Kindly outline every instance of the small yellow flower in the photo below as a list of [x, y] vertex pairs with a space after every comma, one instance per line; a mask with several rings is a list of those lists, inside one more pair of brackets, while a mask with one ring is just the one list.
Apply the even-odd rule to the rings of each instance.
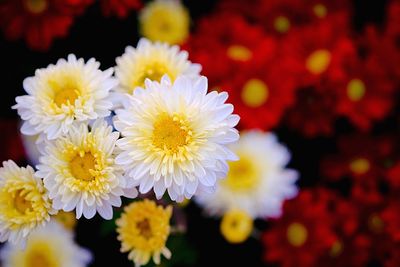
[[224, 214], [221, 222], [220, 229], [221, 233], [228, 242], [233, 243], [241, 243], [245, 241], [250, 235], [253, 229], [253, 221], [251, 217], [246, 213], [242, 211], [238, 210], [231, 210]]
[[25, 168], [17, 166], [12, 160], [3, 162], [3, 166], [0, 170], [0, 242], [8, 241], [14, 244], [24, 245], [27, 237], [30, 232], [39, 226], [43, 225], [50, 220], [50, 215], [55, 212], [52, 208], [47, 192], [43, 185], [42, 179], [35, 177], [34, 169], [29, 166]]
[[139, 17], [140, 27], [140, 31], [143, 36], [153, 41], [160, 41], [172, 44], [181, 44], [186, 40], [189, 34], [190, 18], [188, 10], [177, 0], [157, 0], [148, 4], [142, 11]]
[[145, 199], [145, 200], [131, 203], [129, 206], [125, 207], [124, 212], [116, 222], [117, 226], [118, 238], [121, 242], [121, 252], [129, 252], [128, 258], [134, 261], [136, 267], [147, 264], [151, 257], [156, 264], [160, 264], [160, 257], [162, 253], [169, 260], [171, 253], [166, 246], [166, 242], [170, 232], [170, 226], [169, 221], [172, 214], [172, 207], [170, 206], [164, 208], [161, 206], [157, 206], [155, 202], [150, 200]]

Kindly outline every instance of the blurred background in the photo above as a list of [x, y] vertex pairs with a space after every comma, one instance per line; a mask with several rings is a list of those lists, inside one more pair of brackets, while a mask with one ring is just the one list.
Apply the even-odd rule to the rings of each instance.
[[[190, 34], [177, 44], [189, 52], [189, 60], [203, 65], [202, 74], [208, 76], [210, 90], [226, 90], [230, 95], [229, 102], [235, 106], [235, 112], [241, 116], [240, 130], [258, 129], [274, 133], [293, 155], [288, 167], [299, 171], [299, 196], [285, 203], [281, 219], [256, 220], [253, 235], [241, 244], [229, 244], [220, 233], [220, 218], [213, 218], [193, 201], [175, 208], [174, 222], [182, 227], [183, 233], [172, 235], [167, 243], [174, 256], [170, 261], [162, 261], [162, 266], [305, 266], [380, 266], [389, 267], [400, 266], [400, 170], [399, 151], [400, 21], [400, 1], [250, 0], [192, 0], [181, 3], [188, 9], [190, 16]], [[11, 159], [23, 165], [29, 163], [28, 150], [19, 131], [19, 116], [12, 108], [16, 96], [25, 94], [22, 85], [24, 78], [34, 75], [36, 69], [44, 67], [71, 53], [86, 59], [93, 57], [102, 63], [101, 70], [115, 66], [115, 58], [122, 55], [126, 46], [135, 46], [142, 35], [138, 15], [149, 1], [110, 0], [88, 1], [66, 1], [44, 0], [50, 8], [43, 14], [36, 10], [33, 15], [23, 8], [24, 0], [1, 0], [0, 5], [0, 57], [2, 66], [0, 108], [0, 161]], [[134, 266], [119, 250], [121, 244], [117, 242], [114, 221], [106, 222], [97, 216], [92, 220], [80, 219], [76, 226], [76, 239], [79, 244], [91, 250], [95, 256], [91, 266], [104, 266], [105, 261], [117, 266]], [[290, 221], [303, 221], [308, 230], [307, 241], [304, 246], [291, 246], [285, 243], [286, 227]], [[259, 81], [267, 87], [267, 97], [258, 91], [247, 98], [243, 89], [250, 79]], [[40, 9], [39, 0], [33, 1], [32, 6]]]

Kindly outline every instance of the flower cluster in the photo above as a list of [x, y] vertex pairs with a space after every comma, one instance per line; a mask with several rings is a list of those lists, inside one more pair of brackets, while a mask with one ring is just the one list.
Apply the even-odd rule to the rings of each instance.
[[[213, 191], [217, 182], [227, 175], [228, 167], [227, 161], [237, 160], [237, 155], [226, 146], [238, 140], [239, 134], [235, 127], [239, 120], [238, 116], [232, 114], [234, 106], [226, 103], [228, 93], [208, 92], [207, 78], [199, 75], [200, 65], [191, 63], [187, 58], [187, 53], [167, 44], [141, 39], [136, 48], [128, 47], [125, 54], [117, 58], [116, 77], [112, 76], [115, 69], [100, 70], [100, 64], [92, 58], [86, 62], [71, 55], [44, 69], [38, 69], [33, 77], [26, 78], [23, 83], [27, 95], [17, 97], [15, 107], [23, 122], [21, 131], [24, 135], [33, 136], [39, 158], [36, 172], [32, 167], [20, 168], [12, 161], [5, 162], [0, 170], [1, 209], [0, 214], [1, 241], [9, 241], [16, 244], [30, 242], [30, 234], [40, 225], [45, 225], [54, 213], [75, 211], [77, 220], [82, 216], [90, 220], [97, 213], [106, 220], [113, 219], [113, 207], [120, 207], [122, 203], [121, 197], [136, 198], [139, 192], [145, 194], [154, 189], [156, 199], [161, 199], [167, 191], [172, 201], [182, 201], [204, 191]], [[152, 257], [156, 263], [160, 261], [160, 253], [169, 258], [170, 253], [165, 244], [169, 234], [169, 221], [172, 211], [171, 207], [165, 210], [149, 200], [140, 203], [136, 202], [127, 208], [118, 223], [123, 252], [130, 251], [129, 257], [138, 265], [145, 265]], [[131, 232], [132, 224], [138, 226], [137, 231]]]
[[[7, 242], [0, 252], [1, 266], [88, 266], [92, 255], [73, 241], [73, 231], [79, 218], [93, 219], [97, 215], [102, 218], [102, 231], [108, 227], [116, 231], [115, 242], [120, 242], [121, 250], [138, 267], [152, 262], [158, 265], [163, 257], [175, 264], [172, 254], [181, 252], [175, 234], [193, 232], [189, 214], [197, 204], [206, 219], [219, 225], [220, 240], [240, 246], [250, 239], [256, 239], [264, 248], [260, 260], [269, 265], [286, 267], [343, 266], [398, 266], [400, 261], [400, 148], [398, 142], [400, 115], [398, 110], [400, 81], [400, 0], [386, 0], [383, 21], [353, 25], [360, 15], [356, 2], [342, 0], [219, 0], [204, 14], [193, 4], [176, 0], [65, 0], [6, 0], [0, 2], [0, 27], [8, 41], [23, 39], [30, 49], [44, 52], [57, 47], [56, 39], [64, 38], [79, 16], [97, 12], [108, 19], [118, 19], [118, 23], [137, 21], [136, 45], [126, 47], [122, 55], [112, 55], [113, 66], [104, 70], [95, 58], [86, 60], [71, 54], [44, 68], [38, 69], [23, 81], [24, 95], [16, 97], [13, 109], [19, 115], [21, 123], [0, 119], [0, 135], [5, 145], [0, 151], [0, 159], [5, 160], [0, 168], [0, 242]], [[27, 160], [32, 166], [19, 167]]]

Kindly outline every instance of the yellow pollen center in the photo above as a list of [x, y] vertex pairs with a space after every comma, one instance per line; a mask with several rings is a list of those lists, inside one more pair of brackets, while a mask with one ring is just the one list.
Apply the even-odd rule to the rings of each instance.
[[172, 153], [178, 152], [180, 148], [188, 144], [189, 138], [191, 134], [190, 130], [185, 125], [184, 121], [180, 120], [177, 116], [170, 116], [166, 114], [161, 114], [154, 124], [153, 133], [153, 145], [159, 149], [166, 150]]
[[70, 162], [69, 164], [71, 173], [76, 179], [78, 179], [86, 181], [90, 181], [94, 179], [95, 178], [93, 174], [92, 173], [95, 169], [96, 161], [95, 157], [90, 153], [86, 153], [82, 156], [79, 154], [74, 157]]
[[254, 108], [260, 107], [261, 106], [268, 100], [269, 92], [268, 86], [261, 80], [257, 79], [249, 79], [245, 84], [242, 89], [241, 96], [243, 102], [248, 106]]
[[288, 241], [292, 246], [299, 247], [303, 245], [307, 240], [308, 234], [308, 232], [306, 228], [303, 224], [297, 223], [291, 223], [288, 228], [287, 231], [287, 237]]
[[317, 50], [310, 54], [306, 60], [306, 67], [311, 73], [316, 75], [325, 72], [329, 66], [329, 65], [331, 61], [331, 54], [328, 50], [324, 49], [319, 49], [321, 50]]
[[330, 250], [330, 256], [332, 257], [336, 257], [340, 255], [342, 253], [343, 249], [343, 243], [338, 240], [338, 241], [335, 242], [332, 246]]
[[364, 158], [357, 158], [351, 162], [349, 167], [352, 172], [359, 175], [365, 174], [370, 168], [370, 164], [368, 160]]
[[326, 6], [322, 4], [317, 4], [313, 7], [313, 11], [316, 16], [320, 18], [324, 18], [327, 14], [328, 11], [327, 10]]
[[32, 209], [32, 202], [26, 199], [24, 195], [22, 190], [18, 190], [15, 195], [14, 202], [14, 206], [17, 211], [22, 214], [25, 214], [27, 211]]
[[26, 9], [30, 12], [34, 14], [39, 14], [46, 10], [48, 6], [48, 4], [47, 0], [26, 0], [24, 1]]
[[153, 236], [149, 220], [147, 219], [143, 219], [143, 220], [136, 223], [136, 227], [137, 227], [139, 231], [141, 236], [142, 236], [146, 239], [150, 239]]
[[247, 47], [239, 45], [231, 45], [227, 50], [227, 56], [232, 59], [234, 60], [241, 61], [246, 61], [252, 58], [252, 53]]
[[366, 87], [363, 81], [359, 79], [351, 79], [347, 86], [347, 95], [349, 99], [356, 102], [357, 101], [361, 100], [364, 96], [366, 91]]
[[60, 91], [55, 94], [54, 101], [58, 107], [61, 107], [63, 105], [67, 105], [74, 104], [79, 95], [77, 91], [76, 90], [71, 88], [72, 89], [65, 89]]
[[158, 63], [154, 63], [154, 64], [148, 66], [144, 68], [138, 82], [139, 86], [144, 86], [145, 80], [149, 79], [153, 81], [160, 81], [163, 75], [167, 74], [171, 79], [175, 79], [174, 78], [168, 70], [168, 68], [163, 64]]
[[274, 29], [280, 33], [285, 33], [289, 30], [290, 26], [290, 22], [288, 18], [284, 16], [279, 16], [275, 19], [274, 24]]
[[376, 214], [374, 214], [370, 216], [368, 221], [368, 225], [371, 231], [375, 232], [373, 233], [378, 233], [382, 232], [382, 231], [384, 227], [384, 223], [380, 217]]
[[222, 184], [227, 186], [235, 191], [245, 191], [250, 190], [258, 186], [259, 180], [258, 170], [251, 159], [251, 157], [245, 156], [240, 156], [240, 159], [237, 161], [229, 162], [229, 170], [226, 179], [221, 182]]

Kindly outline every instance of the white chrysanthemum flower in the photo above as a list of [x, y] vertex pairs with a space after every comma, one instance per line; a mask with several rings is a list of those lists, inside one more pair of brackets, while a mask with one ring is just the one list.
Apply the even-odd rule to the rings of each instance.
[[116, 162], [122, 166], [135, 185], [139, 185], [139, 192], [145, 193], [154, 188], [157, 198], [161, 197], [167, 188], [172, 200], [182, 201], [184, 197], [191, 198], [198, 188], [214, 188], [217, 179], [225, 178], [228, 169], [227, 160], [237, 160], [236, 155], [229, 150], [226, 145], [236, 141], [239, 137], [237, 130], [233, 128], [238, 122], [240, 118], [236, 115], [232, 115], [233, 105], [225, 103], [229, 94], [213, 92], [207, 94], [207, 81], [206, 77], [190, 78], [184, 76], [178, 77], [173, 84], [165, 75], [160, 83], [146, 80], [145, 88], [138, 88], [126, 101], [124, 108], [116, 111], [115, 127], [121, 132], [123, 138], [117, 141], [117, 146], [123, 151], [116, 157]]
[[32, 232], [27, 242], [25, 250], [21, 250], [11, 244], [7, 243], [1, 251], [0, 256], [2, 263], [4, 267], [58, 267], [83, 267], [89, 264], [92, 258], [91, 253], [87, 250], [78, 246], [74, 241], [72, 232], [66, 229], [54, 221], [50, 221], [47, 225]]
[[47, 223], [50, 219], [50, 215], [55, 213], [51, 206], [51, 201], [49, 200], [47, 192], [44, 187], [42, 179], [36, 177], [33, 169], [29, 166], [25, 168], [17, 166], [13, 161], [9, 161], [3, 162], [3, 166], [0, 170], [0, 242], [9, 241], [20, 246], [23, 246], [29, 233], [36, 228]]
[[70, 211], [76, 208], [76, 215], [79, 219], [82, 214], [87, 218], [91, 218], [95, 215], [96, 211], [105, 219], [111, 219], [113, 214], [112, 206], [120, 207], [121, 203], [120, 197], [123, 195], [134, 197], [137, 195], [136, 189], [125, 190], [127, 185], [121, 168], [115, 164], [114, 153], [115, 143], [119, 136], [119, 132], [112, 132], [112, 127], [107, 125], [104, 120], [97, 120], [89, 130], [87, 124], [73, 125], [68, 134], [56, 140], [47, 142], [44, 154], [40, 159], [37, 174], [44, 177], [44, 184], [49, 192], [49, 196], [53, 201], [53, 207], [57, 209], [61, 209], [65, 211]]
[[222, 215], [229, 210], [236, 209], [242, 210], [246, 212], [254, 218], [276, 217], [280, 215], [283, 202], [286, 199], [294, 197], [298, 191], [295, 185], [298, 175], [297, 171], [285, 168], [290, 160], [290, 153], [286, 148], [278, 142], [274, 134], [255, 131], [243, 132], [239, 141], [229, 147], [240, 157], [239, 161], [231, 162], [229, 171], [226, 179], [220, 181], [216, 190], [213, 194], [202, 193], [196, 196], [196, 201], [212, 214], [217, 215]]
[[28, 95], [20, 96], [15, 99], [17, 103], [13, 108], [17, 109], [24, 123], [21, 129], [22, 133], [28, 135], [45, 134], [48, 139], [55, 139], [62, 135], [67, 133], [71, 125], [75, 122], [80, 122], [105, 117], [109, 115], [112, 104], [108, 99], [110, 90], [116, 85], [117, 81], [111, 77], [113, 73], [112, 67], [104, 72], [99, 69], [100, 64], [92, 58], [86, 63], [81, 59], [76, 59], [75, 55], [68, 55], [68, 60], [62, 59], [58, 60], [57, 65], [50, 65], [44, 69], [39, 69], [35, 72], [35, 76], [26, 78], [23, 83], [24, 88]]
[[191, 63], [188, 59], [188, 53], [185, 51], [180, 51], [178, 46], [170, 46], [165, 43], [155, 42], [153, 43], [143, 37], [138, 43], [137, 48], [127, 47], [124, 54], [116, 59], [117, 65], [115, 68], [115, 73], [120, 85], [116, 88], [117, 92], [131, 94], [136, 87], [144, 87], [145, 80], [148, 79], [159, 82], [166, 73], [173, 82], [179, 75], [198, 76], [201, 69], [201, 65]]

